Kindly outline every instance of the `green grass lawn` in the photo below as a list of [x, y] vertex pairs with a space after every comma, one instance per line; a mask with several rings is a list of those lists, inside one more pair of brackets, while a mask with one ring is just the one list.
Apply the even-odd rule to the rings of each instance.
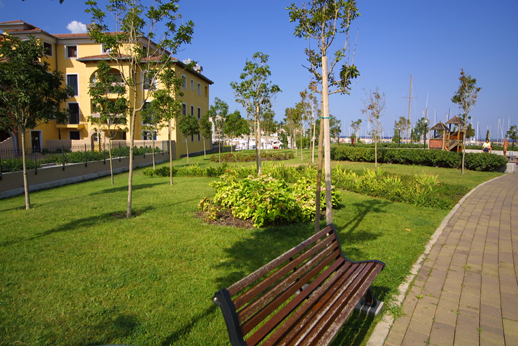
[[[194, 215], [201, 198], [215, 194], [208, 184], [213, 178], [175, 177], [175, 185], [169, 186], [168, 178], [146, 177], [137, 169], [134, 179], [134, 217], [129, 220], [124, 218], [127, 196], [127, 173], [116, 176], [116, 186], [111, 186], [107, 178], [30, 194], [33, 209], [24, 211], [23, 196], [0, 201], [0, 345], [90, 345], [113, 344], [148, 345], [228, 345], [228, 338], [221, 312], [210, 300], [214, 292], [231, 284], [292, 247], [312, 234], [314, 227], [312, 223], [271, 227], [250, 230], [208, 225]], [[342, 207], [334, 212], [334, 221], [343, 245], [344, 254], [354, 260], [378, 259], [388, 264], [374, 284], [374, 292], [385, 302], [394, 293], [432, 234], [446, 215], [447, 211], [412, 206], [342, 191]], [[470, 172], [461, 177], [460, 171], [411, 166], [383, 165], [385, 169], [411, 174], [425, 172], [440, 175], [438, 180], [472, 187], [499, 174]], [[363, 316], [355, 316], [347, 324], [335, 345], [358, 345], [365, 343], [375, 321]], [[190, 158], [190, 164], [210, 165], [209, 157]], [[373, 164], [338, 163], [360, 170]], [[176, 167], [187, 164], [185, 158], [174, 162]], [[285, 164], [302, 164], [298, 157]], [[304, 163], [311, 162], [308, 150]]]

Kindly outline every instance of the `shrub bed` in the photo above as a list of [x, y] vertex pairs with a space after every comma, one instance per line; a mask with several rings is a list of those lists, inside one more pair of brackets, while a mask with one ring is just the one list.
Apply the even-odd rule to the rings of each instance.
[[[252, 162], [256, 160], [256, 153], [237, 153], [227, 153], [221, 154], [221, 162]], [[261, 152], [261, 161], [275, 161], [293, 159], [295, 154], [292, 152]], [[211, 162], [219, 162], [219, 155], [211, 155]]]
[[[461, 168], [462, 153], [444, 151], [440, 150], [398, 149], [378, 148], [378, 162], [383, 163], [390, 163], [412, 165], [419, 165], [452, 168]], [[465, 166], [466, 169], [480, 171], [497, 171], [507, 164], [507, 159], [500, 155], [481, 153], [466, 153]], [[341, 145], [331, 147], [331, 159], [339, 161], [370, 162], [374, 162], [374, 148], [345, 146]]]
[[[218, 219], [223, 210], [230, 210], [234, 217], [245, 220], [251, 219], [255, 228], [270, 224], [305, 222], [310, 221], [314, 218], [316, 205], [315, 197], [316, 193], [316, 183], [307, 178], [300, 178], [296, 183], [291, 185], [282, 180], [276, 179], [268, 175], [257, 177], [250, 176], [244, 179], [238, 179], [237, 174], [231, 172], [222, 176], [220, 180], [209, 184], [217, 190], [213, 200], [204, 197], [199, 206], [205, 213], [206, 221]], [[338, 207], [340, 195], [333, 190], [332, 195], [333, 206]], [[325, 190], [321, 189], [321, 209], [325, 211]]]

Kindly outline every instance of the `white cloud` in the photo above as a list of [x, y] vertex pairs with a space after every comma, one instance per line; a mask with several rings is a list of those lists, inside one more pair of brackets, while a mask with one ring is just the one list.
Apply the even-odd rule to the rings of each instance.
[[80, 22], [76, 21], [73, 21], [69, 23], [66, 28], [73, 33], [86, 33], [87, 31], [86, 25]]

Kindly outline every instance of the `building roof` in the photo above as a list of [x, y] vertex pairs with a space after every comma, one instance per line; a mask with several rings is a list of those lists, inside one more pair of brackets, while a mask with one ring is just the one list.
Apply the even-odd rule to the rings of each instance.
[[440, 122], [431, 127], [430, 130], [440, 130], [447, 131], [448, 129], [448, 127], [440, 121]]
[[[33, 34], [42, 33], [61, 40], [74, 39], [93, 39], [86, 33], [51, 34], [33, 25], [21, 20], [14, 20], [12, 21], [0, 22], [0, 28], [4, 33], [15, 34]], [[88, 56], [79, 58], [76, 60], [84, 63], [104, 60], [112, 60], [108, 54], [101, 54], [99, 55]], [[190, 72], [196, 75], [210, 84], [214, 82], [207, 78], [197, 71], [189, 69]], [[187, 65], [175, 58], [172, 58], [174, 63], [178, 64], [181, 67], [186, 68]], [[159, 61], [160, 56], [152, 56], [149, 61]], [[130, 57], [121, 56], [122, 59]], [[157, 45], [151, 41], [152, 45]]]
[[462, 124], [462, 120], [456, 116], [452, 117], [454, 118], [449, 119], [446, 123], [447, 124], [453, 124], [458, 125]]

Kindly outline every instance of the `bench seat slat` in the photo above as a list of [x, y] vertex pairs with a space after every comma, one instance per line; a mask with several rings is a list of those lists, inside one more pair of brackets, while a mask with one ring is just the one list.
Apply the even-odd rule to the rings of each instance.
[[[326, 290], [343, 274], [353, 265], [349, 262], [345, 262], [336, 272], [335, 275], [328, 280], [320, 287], [318, 287], [330, 273], [326, 273], [322, 275], [309, 286], [304, 289], [299, 296], [289, 303], [290, 304], [294, 305], [301, 302], [301, 301], [309, 296], [309, 299], [302, 304], [296, 311], [295, 308], [290, 306], [290, 310], [295, 311], [283, 324], [283, 327], [276, 330], [272, 334], [262, 345], [275, 345], [280, 338], [290, 330], [295, 323], [299, 322], [300, 319], [317, 300], [320, 296], [311, 294], [316, 288]], [[328, 271], [334, 271], [335, 267], [333, 268], [329, 267]]]
[[[319, 340], [319, 343], [328, 344], [330, 343], [339, 331], [349, 316], [356, 305], [362, 297], [361, 295], [356, 295], [350, 304], [344, 309], [340, 313], [340, 314], [328, 328], [324, 330], [324, 334], [322, 336]], [[361, 292], [365, 292], [372, 284], [374, 280], [379, 273], [383, 268], [382, 264], [376, 263], [374, 268], [366, 279], [362, 281], [362, 287], [357, 291]]]
[[[262, 341], [264, 337], [268, 335], [272, 330], [282, 323], [282, 325], [276, 332], [278, 333], [284, 329], [289, 328], [289, 324], [283, 323], [281, 322], [302, 303], [310, 296], [312, 292], [316, 289], [338, 268], [344, 264], [342, 257], [337, 261], [336, 261], [328, 268], [316, 279], [301, 291], [285, 306], [269, 320], [247, 340], [247, 344], [251, 346], [256, 344]], [[302, 285], [297, 285], [296, 290], [299, 290]]]
[[[315, 266], [308, 272], [302, 278], [291, 285], [281, 294], [274, 299], [261, 311], [255, 315], [249, 320], [242, 324], [243, 335], [247, 334], [268, 316], [280, 307], [287, 299], [293, 295], [327, 266], [334, 262], [338, 266], [344, 261], [340, 256], [340, 250], [336, 248], [336, 250]], [[241, 316], [239, 312], [238, 314], [241, 322]]]
[[310, 245], [316, 242], [316, 241], [324, 236], [333, 232], [332, 228], [326, 227], [319, 232], [309, 238], [303, 242], [291, 249], [287, 252], [273, 260], [264, 266], [227, 288], [227, 290], [231, 296], [233, 296], [240, 291], [258, 279], [265, 275], [290, 258], [295, 256], [298, 253], [302, 251]]
[[301, 316], [297, 322], [297, 328], [293, 329], [290, 333], [283, 338], [282, 342], [279, 342], [279, 345], [295, 344], [294, 339], [303, 339], [311, 332], [322, 317], [328, 310], [330, 305], [335, 302], [340, 297], [336, 294], [341, 291], [345, 291], [353, 282], [358, 276], [365, 265], [354, 264], [346, 271], [337, 273], [336, 280], [326, 287], [324, 289], [323, 294], [317, 296], [317, 297], [305, 315]]
[[[312, 320], [312, 324], [307, 333], [302, 337], [298, 336], [297, 344], [306, 345], [315, 345], [319, 342], [327, 343], [322, 338], [326, 332], [331, 341], [361, 298], [364, 292], [361, 291], [362, 285], [367, 275], [371, 272], [375, 265], [373, 262], [360, 266], [356, 272], [353, 281], [341, 286], [335, 285], [333, 295], [327, 294], [321, 298], [322, 305], [315, 308], [318, 312]], [[340, 316], [345, 317], [340, 320]]]
[[270, 276], [266, 279], [262, 281], [250, 290], [235, 298], [234, 303], [236, 310], [238, 310], [242, 307], [248, 303], [267, 288], [277, 281], [285, 275], [290, 271], [296, 268], [305, 261], [336, 239], [333, 234], [322, 241], [309, 250], [302, 254], [294, 260]]
[[357, 304], [367, 292], [378, 274], [384, 268], [384, 263], [375, 260], [367, 261], [350, 261], [343, 254], [334, 226], [330, 225], [303, 242], [226, 289], [216, 292], [213, 301], [221, 307], [232, 344], [241, 346], [270, 345], [328, 345], [339, 331]]

